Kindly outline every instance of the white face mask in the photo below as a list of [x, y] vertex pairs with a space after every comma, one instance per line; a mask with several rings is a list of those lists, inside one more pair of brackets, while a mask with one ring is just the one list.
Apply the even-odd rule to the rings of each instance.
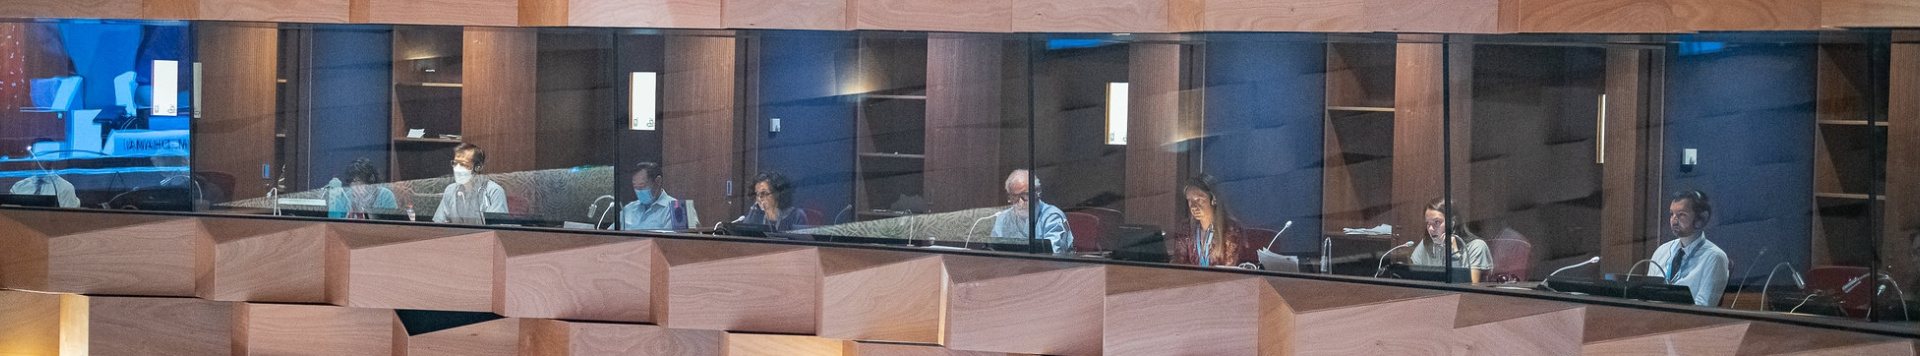
[[467, 184], [472, 178], [473, 173], [471, 170], [459, 165], [455, 165], [453, 168], [453, 177], [456, 184]]

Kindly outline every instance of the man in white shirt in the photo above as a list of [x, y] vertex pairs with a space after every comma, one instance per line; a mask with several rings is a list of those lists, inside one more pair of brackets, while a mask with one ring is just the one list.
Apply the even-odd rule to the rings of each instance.
[[482, 174], [486, 158], [485, 152], [475, 145], [468, 143], [463, 143], [455, 148], [455, 159], [451, 162], [454, 183], [445, 188], [439, 205], [433, 217], [434, 222], [447, 222], [463, 224], [485, 224], [484, 213], [508, 213], [505, 191], [499, 184], [493, 182]]
[[[659, 183], [662, 174], [660, 166], [653, 162], [643, 162], [635, 166], [636, 170], [632, 176], [631, 183], [637, 199], [621, 207], [621, 230], [659, 230], [684, 229], [685, 219], [676, 221], [675, 215], [679, 213], [679, 201], [664, 192]], [[682, 226], [676, 226], [675, 222]]]
[[1689, 286], [1696, 306], [1717, 306], [1727, 283], [1729, 259], [1726, 254], [1706, 237], [1705, 230], [1712, 217], [1712, 204], [1704, 193], [1694, 190], [1688, 190], [1674, 195], [1669, 201], [1669, 226], [1677, 238], [1660, 245], [1651, 258], [1655, 265], [1650, 267], [1647, 275], [1665, 277], [1668, 284]]

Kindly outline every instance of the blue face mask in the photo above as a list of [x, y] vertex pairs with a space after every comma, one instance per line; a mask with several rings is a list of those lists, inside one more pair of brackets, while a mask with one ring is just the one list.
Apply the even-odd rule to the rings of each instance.
[[656, 197], [652, 194], [651, 189], [639, 189], [635, 191], [637, 197], [637, 201], [643, 205], [647, 205], [651, 204], [655, 201]]

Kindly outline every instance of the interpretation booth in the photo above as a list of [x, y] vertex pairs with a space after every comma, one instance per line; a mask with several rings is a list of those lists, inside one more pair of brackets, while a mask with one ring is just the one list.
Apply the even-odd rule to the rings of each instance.
[[1455, 354], [1914, 355], [1920, 335], [1920, 294], [1920, 1], [1349, 0], [1165, 0], [968, 2], [945, 0], [442, 0], [14, 0], [0, 3], [0, 188], [0, 326], [0, 355], [1134, 355]]

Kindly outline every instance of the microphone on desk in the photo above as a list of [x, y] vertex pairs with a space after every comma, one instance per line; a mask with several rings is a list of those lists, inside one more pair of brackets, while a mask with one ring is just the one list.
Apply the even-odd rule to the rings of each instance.
[[973, 222], [963, 235], [963, 248], [967, 248], [972, 239], [972, 233], [979, 223], [990, 218], [996, 218], [1007, 211], [1005, 210], [995, 212], [994, 214], [973, 220]]
[[1625, 280], [1630, 282], [1633, 275], [1633, 269], [1637, 269], [1640, 264], [1644, 263], [1648, 263], [1662, 271], [1662, 278], [1670, 278], [1672, 274], [1670, 272], [1665, 266], [1658, 263], [1651, 259], [1645, 259], [1637, 262], [1627, 270], [1627, 275]]
[[1320, 270], [1323, 274], [1331, 274], [1330, 269], [1331, 249], [1331, 237], [1323, 237], [1322, 254]]
[[1586, 261], [1557, 269], [1542, 280], [1541, 286], [1545, 287], [1550, 291], [1555, 291], [1550, 287], [1549, 282], [1552, 277], [1563, 271], [1587, 265], [1594, 264], [1600, 261], [1600, 256], [1595, 256]]
[[1274, 244], [1277, 243], [1278, 239], [1293, 223], [1293, 221], [1287, 221], [1283, 226], [1272, 238], [1269, 245], [1265, 249], [1270, 251]]
[[[594, 214], [596, 211], [595, 206], [600, 202], [604, 200], [613, 200], [618, 199], [612, 195], [602, 195], [589, 204], [587, 215], [588, 218], [595, 218]], [[606, 217], [611, 211], [615, 204], [609, 204], [607, 208], [601, 211], [597, 221], [594, 226], [594, 229], [598, 229], [603, 224]]]
[[1377, 265], [1377, 269], [1374, 277], [1378, 278], [1384, 271], [1384, 261], [1392, 252], [1401, 248], [1411, 247], [1415, 245], [1415, 242], [1411, 241], [1392, 248], [1382, 254]]
[[[1748, 268], [1742, 273], [1741, 278], [1748, 278], [1751, 274], [1752, 269], [1767, 252], [1768, 248], [1763, 246], [1752, 261], [1748, 264]], [[1748, 283], [1743, 281], [1734, 295], [1734, 299], [1731, 305], [1738, 305], [1738, 301], [1741, 295], [1744, 294], [1744, 288]]]
[[1762, 296], [1762, 303], [1760, 310], [1766, 310], [1768, 305], [1768, 290], [1770, 289], [1771, 281], [1778, 271], [1781, 266], [1786, 266], [1794, 279], [1796, 286], [1804, 291], [1806, 288], [1805, 282], [1798, 272], [1792, 268], [1791, 262], [1781, 262], [1772, 268], [1766, 281], [1763, 285]]

